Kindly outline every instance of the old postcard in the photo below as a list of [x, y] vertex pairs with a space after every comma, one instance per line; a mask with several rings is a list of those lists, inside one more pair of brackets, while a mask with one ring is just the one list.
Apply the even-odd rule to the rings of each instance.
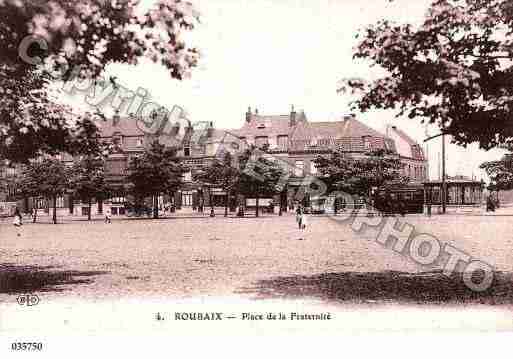
[[[513, 332], [513, 3], [508, 0], [75, 0], [0, 0], [0, 350], [7, 358], [25, 352], [54, 357], [51, 353], [86, 355], [120, 354], [120, 346], [131, 357], [142, 346], [141, 356], [169, 351], [160, 346], [184, 344], [196, 356], [205, 356], [225, 338], [240, 337], [223, 345], [224, 350], [242, 347], [234, 355], [258, 355], [249, 339], [265, 335], [288, 356], [331, 355], [323, 349], [329, 337], [347, 338], [344, 354], [381, 356], [387, 338], [371, 342], [358, 336], [427, 334], [446, 342], [456, 355], [492, 355], [453, 345], [444, 335], [469, 335], [465, 343], [479, 343], [486, 335]], [[299, 345], [316, 343], [314, 352]], [[292, 343], [277, 339], [298, 336]]]

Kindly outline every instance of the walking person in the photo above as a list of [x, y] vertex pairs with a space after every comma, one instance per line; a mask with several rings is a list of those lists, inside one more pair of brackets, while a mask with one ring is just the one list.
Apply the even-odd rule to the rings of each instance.
[[106, 223], [110, 224], [111, 222], [111, 211], [109, 208], [105, 213], [105, 223]]
[[303, 211], [301, 207], [302, 206], [298, 206], [296, 210], [296, 220], [299, 229], [302, 229], [302, 217]]
[[13, 224], [17, 230], [17, 236], [20, 237], [21, 235], [21, 226], [23, 225], [22, 220], [22, 216], [18, 208], [16, 208], [15, 211], [14, 215]]
[[307, 216], [305, 212], [306, 211], [302, 211], [301, 216], [301, 230], [306, 230], [306, 228], [308, 224]]

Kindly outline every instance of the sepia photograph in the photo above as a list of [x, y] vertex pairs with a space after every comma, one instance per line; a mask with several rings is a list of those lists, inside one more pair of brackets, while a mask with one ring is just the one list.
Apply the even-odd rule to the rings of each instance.
[[[513, 333], [513, 1], [503, 0], [0, 0], [0, 338], [0, 355], [11, 358], [21, 352], [45, 354], [78, 352], [77, 344], [99, 353], [118, 353], [114, 342], [100, 344], [100, 338], [127, 336], [122, 345], [127, 351], [144, 337], [179, 343], [179, 337], [189, 338], [204, 357], [217, 337], [268, 335], [279, 346], [278, 336], [303, 336], [312, 344], [314, 337], [371, 335], [470, 335], [474, 344], [485, 336]], [[361, 337], [345, 353], [349, 356], [361, 355], [364, 347], [381, 356], [380, 345], [372, 346]], [[95, 335], [96, 345], [78, 344], [75, 339]], [[496, 354], [465, 347], [480, 358]], [[323, 351], [301, 351], [297, 355], [332, 355]]]

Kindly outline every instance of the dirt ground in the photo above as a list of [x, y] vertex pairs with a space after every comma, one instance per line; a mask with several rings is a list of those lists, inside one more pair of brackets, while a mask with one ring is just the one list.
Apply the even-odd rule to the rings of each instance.
[[311, 217], [306, 232], [299, 231], [292, 215], [282, 217], [252, 218], [184, 218], [153, 220], [116, 220], [112, 223], [76, 221], [63, 224], [26, 224], [22, 228], [20, 237], [16, 236], [16, 229], [7, 221], [0, 225], [0, 302], [12, 301], [19, 293], [35, 293], [47, 299], [69, 297], [92, 299], [128, 297], [157, 297], [164, 298], [206, 296], [238, 296], [246, 298], [315, 298], [332, 302], [376, 303], [381, 302], [472, 304], [513, 304], [512, 274], [513, 270], [513, 216], [413, 216], [399, 219], [412, 224], [417, 232], [433, 234], [442, 243], [448, 243], [474, 257], [493, 265], [496, 271], [494, 284], [487, 292], [475, 293], [465, 287], [459, 274], [448, 279], [437, 267], [422, 267], [405, 255], [399, 254], [375, 241], [377, 230], [371, 228], [357, 234], [348, 223], [340, 223], [326, 217]]

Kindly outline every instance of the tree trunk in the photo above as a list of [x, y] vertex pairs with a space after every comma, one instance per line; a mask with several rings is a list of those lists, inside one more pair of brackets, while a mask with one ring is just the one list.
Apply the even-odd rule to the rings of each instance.
[[91, 216], [92, 204], [92, 200], [90, 197], [88, 200], [88, 221], [91, 221]]
[[228, 210], [229, 202], [230, 198], [228, 190], [227, 190], [226, 194], [225, 203], [225, 212], [224, 216], [227, 217], [228, 217]]
[[57, 224], [57, 196], [53, 196], [53, 224]]
[[159, 218], [158, 205], [158, 198], [159, 194], [158, 193], [154, 195], [153, 202], [154, 207], [153, 216], [154, 219], [158, 219]]
[[37, 209], [38, 202], [36, 198], [35, 201], [34, 199], [35, 205], [33, 207], [33, 223], [36, 223], [37, 219], [37, 211], [38, 207]]
[[211, 210], [210, 215], [210, 217], [215, 217], [215, 213], [214, 208], [213, 198], [211, 189], [209, 189], [209, 198]]
[[258, 217], [259, 217], [259, 197], [257, 193], [256, 200], [256, 209], [255, 216]]
[[279, 200], [279, 216], [282, 216], [283, 214], [283, 207], [284, 201], [283, 196], [284, 198], [283, 194], [285, 193], [283, 190], [281, 193], [280, 191]]

